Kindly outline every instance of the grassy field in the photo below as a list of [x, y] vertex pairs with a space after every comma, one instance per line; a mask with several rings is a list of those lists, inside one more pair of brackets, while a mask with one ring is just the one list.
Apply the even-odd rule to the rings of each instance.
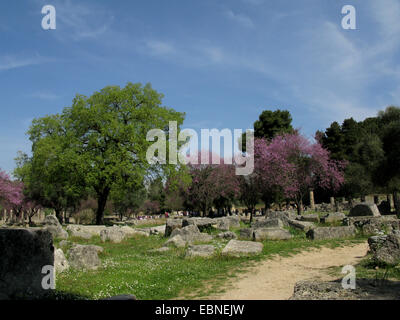
[[[94, 237], [90, 240], [69, 239], [76, 243], [101, 245], [105, 251], [99, 255], [102, 262], [102, 267], [95, 271], [84, 271], [70, 270], [57, 276], [56, 299], [98, 299], [121, 294], [134, 294], [139, 299], [188, 299], [199, 298], [219, 291], [225, 281], [243, 271], [252, 264], [262, 259], [267, 259], [276, 254], [287, 256], [311, 248], [323, 246], [335, 247], [366, 240], [365, 239], [314, 241], [306, 239], [304, 233], [292, 230], [290, 231], [296, 236], [290, 241], [265, 241], [263, 253], [257, 256], [236, 258], [221, 256], [220, 252], [228, 241], [212, 240], [218, 252], [213, 258], [199, 258], [185, 259], [184, 255], [185, 249], [172, 249], [165, 253], [151, 252], [152, 249], [160, 248], [167, 239], [160, 236], [140, 237], [131, 238], [119, 244], [107, 243], [102, 243], [99, 237]], [[217, 231], [209, 230], [212, 234]]]

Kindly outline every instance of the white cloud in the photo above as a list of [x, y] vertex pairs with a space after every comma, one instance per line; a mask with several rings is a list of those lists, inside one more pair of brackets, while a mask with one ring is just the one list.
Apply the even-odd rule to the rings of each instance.
[[5, 56], [0, 56], [0, 71], [8, 70], [18, 68], [45, 63], [46, 59], [36, 55], [37, 56], [23, 57], [15, 55], [3, 55]]
[[247, 16], [243, 14], [238, 13], [234, 13], [232, 10], [228, 10], [223, 14], [231, 20], [247, 28], [254, 28], [255, 26], [252, 20]]

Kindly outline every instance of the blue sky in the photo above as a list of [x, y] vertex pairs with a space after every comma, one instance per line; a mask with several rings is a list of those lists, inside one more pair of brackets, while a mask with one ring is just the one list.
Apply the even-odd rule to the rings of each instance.
[[[288, 109], [292, 113], [294, 126], [310, 137], [319, 129], [324, 129], [333, 121], [340, 121], [349, 117], [361, 120], [392, 104], [398, 105], [400, 97], [399, 47], [400, 43], [400, 0], [334, 0], [219, 0], [154, 0], [138, 1], [84, 0], [56, 1], [26, 0], [22, 1], [1, 1], [0, 6], [0, 81], [1, 103], [0, 130], [0, 168], [10, 172], [14, 169], [14, 159], [18, 150], [30, 152], [30, 142], [25, 134], [33, 118], [59, 112], [71, 102], [76, 93], [88, 95], [108, 85], [124, 85], [128, 82], [151, 82], [154, 88], [165, 95], [164, 104], [187, 113], [184, 127], [196, 129], [205, 128], [250, 128], [263, 109]], [[356, 7], [357, 13], [357, 30], [343, 30], [341, 26], [341, 8], [348, 3]], [[47, 3], [56, 7], [57, 29], [44, 31], [41, 27], [41, 7]]]

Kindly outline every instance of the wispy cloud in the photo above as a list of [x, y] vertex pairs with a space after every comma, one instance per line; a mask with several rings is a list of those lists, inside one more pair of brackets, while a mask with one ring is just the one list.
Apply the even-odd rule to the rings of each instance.
[[39, 99], [44, 100], [55, 100], [60, 98], [60, 96], [50, 92], [46, 91], [37, 91], [39, 92], [35, 92], [29, 95], [30, 97]]
[[368, 3], [375, 21], [378, 23], [380, 29], [380, 33], [382, 37], [386, 40], [390, 40], [398, 44], [400, 40], [398, 36], [400, 32], [400, 22], [399, 18], [400, 14], [400, 3], [396, 0], [382, 0], [378, 2], [377, 1], [369, 0]]
[[[187, 37], [166, 38], [154, 36], [151, 40], [139, 37], [132, 46], [132, 35], [126, 32], [117, 32], [111, 29], [113, 21], [112, 15], [102, 8], [68, 2], [57, 4], [57, 19], [61, 19], [61, 24], [74, 40], [95, 39], [110, 47], [115, 47], [126, 52], [138, 53], [181, 66], [192, 68], [225, 68], [231, 72], [257, 73], [269, 81], [267, 87], [272, 83], [274, 88], [268, 88], [276, 101], [285, 102], [289, 105], [300, 105], [315, 113], [315, 117], [328, 121], [352, 116], [358, 119], [375, 114], [377, 108], [400, 97], [398, 93], [400, 74], [400, 70], [394, 57], [400, 46], [400, 3], [396, 0], [365, 0], [364, 12], [368, 12], [370, 19], [376, 22], [376, 33], [366, 38], [363, 30], [351, 31], [342, 29], [339, 21], [328, 21], [325, 16], [314, 16], [301, 7], [290, 11], [272, 11], [267, 25], [275, 28], [255, 28], [255, 23], [237, 7], [231, 10], [221, 11], [225, 18], [251, 31], [252, 35], [249, 39], [242, 39], [238, 36], [234, 44], [210, 37], [197, 38]], [[393, 79], [393, 85], [383, 90], [374, 90], [374, 86], [387, 79]], [[277, 23], [287, 23], [279, 39], [268, 32], [277, 29]], [[264, 0], [240, 0], [249, 5], [262, 5]], [[266, 82], [258, 81], [255, 86], [264, 86]], [[285, 33], [290, 29], [290, 35]]]
[[[56, 36], [58, 40], [69, 40], [78, 41], [90, 39], [97, 39], [109, 31], [114, 19], [113, 15], [109, 9], [97, 4], [90, 4], [68, 0], [55, 0], [51, 3], [56, 7], [57, 29], [52, 34]], [[37, 0], [42, 4], [46, 4], [47, 2], [43, 0]]]
[[12, 69], [25, 67], [40, 64], [46, 62], [46, 58], [37, 55], [28, 57], [19, 55], [3, 55], [5, 56], [0, 56], [0, 71], [8, 70]]
[[146, 41], [146, 46], [150, 51], [151, 54], [156, 55], [162, 55], [175, 54], [176, 52], [174, 46], [170, 43], [164, 41], [156, 40], [148, 40], [150, 41]]
[[218, 64], [224, 64], [227, 58], [224, 51], [219, 47], [201, 41], [197, 42], [177, 43], [171, 40], [159, 40], [153, 39], [144, 41], [144, 47], [136, 49], [142, 54], [147, 55], [151, 55], [158, 58], [189, 67], [203, 67]]
[[247, 28], [254, 28], [255, 26], [251, 18], [243, 14], [239, 13], [235, 13], [231, 10], [228, 10], [224, 12], [224, 15], [229, 19]]

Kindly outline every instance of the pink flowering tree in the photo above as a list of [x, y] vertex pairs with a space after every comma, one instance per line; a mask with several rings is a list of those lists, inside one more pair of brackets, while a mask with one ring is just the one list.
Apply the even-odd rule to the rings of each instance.
[[[226, 163], [223, 159], [219, 159], [218, 156], [206, 151], [201, 151], [198, 155], [198, 159], [197, 164], [189, 163], [188, 168], [189, 174], [191, 177], [191, 183], [186, 187], [184, 191], [186, 202], [194, 208], [202, 213], [202, 215], [207, 215], [209, 211], [214, 205], [220, 209], [223, 209], [229, 212], [231, 208], [233, 201], [239, 197], [240, 191], [239, 181], [235, 172], [235, 165]], [[208, 154], [209, 160], [209, 164], [201, 164], [201, 155]], [[212, 158], [219, 160], [219, 164], [213, 164]]]
[[257, 139], [255, 142], [255, 167], [260, 183], [260, 187], [265, 190], [281, 191], [285, 197], [294, 201], [297, 206], [298, 213], [301, 214], [303, 209], [303, 200], [310, 188], [318, 186], [325, 189], [336, 191], [344, 182], [344, 178], [343, 171], [345, 166], [345, 162], [335, 161], [330, 159], [329, 152], [323, 148], [319, 143], [312, 143], [307, 139], [296, 132], [295, 134], [287, 134], [276, 137], [269, 142], [263, 139]]
[[232, 206], [236, 199], [238, 199], [240, 195], [240, 185], [238, 177], [236, 174], [236, 170], [234, 165], [221, 163], [220, 165], [216, 165], [213, 169], [213, 173], [210, 177], [215, 185], [216, 185], [214, 189], [216, 193], [215, 198], [213, 202], [216, 208], [223, 211], [226, 215], [226, 213], [232, 214], [231, 213]]
[[13, 210], [17, 218], [20, 219], [21, 217], [23, 206], [24, 205], [23, 184], [15, 181], [12, 181], [9, 175], [2, 171], [0, 171], [0, 200], [4, 208], [9, 211]]
[[42, 207], [38, 204], [24, 195], [24, 184], [19, 181], [12, 181], [8, 174], [0, 170], [0, 201], [3, 207], [7, 210], [13, 210], [14, 213], [17, 220], [23, 220], [25, 216], [29, 218], [29, 224], [31, 224], [31, 219], [38, 211]]
[[5, 207], [8, 207], [21, 204], [23, 200], [23, 184], [21, 183], [15, 182], [10, 179], [9, 175], [4, 172], [5, 171], [0, 171], [0, 199]]

